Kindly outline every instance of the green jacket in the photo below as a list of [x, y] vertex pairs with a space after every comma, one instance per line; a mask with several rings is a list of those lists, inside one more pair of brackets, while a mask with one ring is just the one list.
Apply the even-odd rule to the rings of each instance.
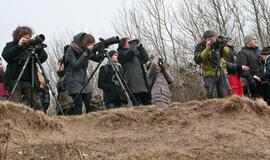
[[[201, 65], [203, 72], [203, 76], [206, 77], [213, 76], [219, 76], [220, 74], [218, 71], [217, 75], [216, 74], [216, 68], [214, 67], [213, 66], [211, 62], [212, 62], [212, 51], [213, 50], [205, 48], [200, 54], [201, 61]], [[226, 61], [229, 56], [229, 49], [228, 47], [224, 47], [221, 56], [220, 61], [220, 65], [221, 65], [223, 70], [225, 74], [227, 74], [227, 70]]]

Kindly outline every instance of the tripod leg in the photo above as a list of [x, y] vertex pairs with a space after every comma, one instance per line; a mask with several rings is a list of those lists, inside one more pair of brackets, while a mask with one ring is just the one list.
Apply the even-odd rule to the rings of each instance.
[[19, 75], [16, 81], [14, 82], [16, 82], [9, 96], [8, 100], [11, 100], [12, 96], [14, 93], [17, 87], [19, 82], [20, 82], [22, 76], [26, 68], [26, 67], [28, 64], [30, 60], [30, 55], [28, 55], [28, 57]]
[[228, 91], [230, 94], [231, 92], [233, 96], [234, 94], [234, 93], [229, 82], [228, 77], [227, 78], [223, 70], [224, 69], [221, 69], [222, 81], [225, 81], [226, 87], [228, 87]]
[[31, 55], [31, 94], [30, 105], [32, 109], [33, 107], [33, 102], [34, 92], [33, 94], [34, 90], [34, 83], [35, 79], [34, 75], [35, 71], [33, 70], [35, 70], [35, 66], [34, 57], [35, 56]]

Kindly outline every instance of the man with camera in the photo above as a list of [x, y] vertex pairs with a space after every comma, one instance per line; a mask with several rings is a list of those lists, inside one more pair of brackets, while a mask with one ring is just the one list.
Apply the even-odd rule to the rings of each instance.
[[[11, 93], [12, 90], [19, 76], [28, 57], [30, 53], [30, 47], [33, 47], [41, 63], [45, 62], [47, 58], [47, 54], [43, 48], [43, 44], [36, 44], [33, 46], [29, 45], [33, 32], [31, 28], [24, 26], [20, 26], [15, 29], [12, 35], [13, 37], [13, 41], [6, 44], [6, 45], [3, 51], [2, 56], [7, 63], [7, 68], [6, 73], [4, 77], [4, 84], [7, 89]], [[30, 106], [32, 100], [33, 109], [43, 111], [43, 108], [39, 99], [38, 91], [39, 89], [39, 84], [37, 74], [37, 68], [38, 67], [34, 66], [34, 75], [32, 75], [31, 66], [31, 61], [33, 60], [35, 64], [37, 59], [31, 59], [26, 66], [21, 78], [14, 92], [11, 96], [11, 100], [17, 102], [23, 102], [22, 97], [23, 97], [25, 104]], [[31, 84], [32, 80], [31, 76], [34, 76], [34, 80], [35, 88], [31, 91], [32, 86]], [[33, 98], [31, 98], [31, 92], [33, 92]]]
[[228, 58], [229, 54], [229, 49], [224, 42], [222, 37], [217, 38], [216, 32], [212, 31], [209, 30], [203, 33], [202, 42], [199, 43], [195, 48], [194, 55], [194, 59], [195, 63], [200, 65], [202, 68], [204, 79], [204, 86], [207, 92], [207, 96], [210, 98], [222, 98], [226, 96], [230, 88], [227, 79], [226, 75], [227, 77], [226, 59]]
[[256, 96], [260, 91], [260, 84], [256, 79], [262, 75], [263, 74], [264, 62], [262, 58], [260, 56], [260, 51], [257, 45], [257, 41], [255, 36], [251, 35], [248, 35], [244, 37], [244, 41], [245, 45], [239, 52], [237, 55], [237, 60], [239, 64], [248, 66], [250, 70], [246, 71], [243, 71], [240, 75], [242, 79], [244, 87], [244, 94], [249, 97], [251, 98], [255, 98]]
[[148, 55], [143, 46], [140, 42], [139, 40], [132, 40], [132, 41], [128, 38], [122, 38], [120, 41], [118, 49], [119, 54], [118, 59], [119, 57], [119, 61], [123, 67], [123, 75], [131, 92], [134, 96], [136, 100], [135, 102], [132, 98], [132, 101], [133, 105], [146, 105], [151, 104], [151, 95], [149, 86], [147, 80], [145, 71], [143, 66], [149, 59]]

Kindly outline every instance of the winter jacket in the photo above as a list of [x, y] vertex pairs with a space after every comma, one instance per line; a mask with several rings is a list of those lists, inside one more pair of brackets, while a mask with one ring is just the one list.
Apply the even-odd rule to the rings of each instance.
[[149, 93], [150, 95], [150, 89], [147, 80], [145, 71], [143, 66], [149, 59], [148, 55], [143, 46], [141, 44], [138, 48], [133, 42], [130, 49], [128, 49], [118, 48], [119, 55], [118, 58], [123, 68], [123, 76], [126, 81], [129, 88], [133, 94], [144, 93]]
[[266, 59], [264, 71], [263, 75], [261, 76], [261, 80], [264, 81], [266, 81], [266, 79], [269, 83], [270, 79], [270, 57], [269, 55], [267, 59]]
[[165, 69], [163, 71], [159, 72], [157, 72], [158, 61], [158, 57], [154, 59], [148, 71], [147, 76], [149, 83], [152, 84], [151, 94], [152, 100], [152, 104], [166, 105], [170, 104], [170, 95], [169, 84], [172, 84], [174, 80], [170, 73]]
[[[74, 35], [73, 41], [69, 48], [67, 50], [65, 58], [66, 78], [66, 83], [69, 95], [76, 94], [78, 94], [87, 82], [88, 78], [87, 72], [88, 66], [88, 62], [92, 53], [86, 54], [86, 52], [92, 52], [87, 50], [82, 53], [78, 53], [80, 52], [75, 48], [81, 46], [81, 40], [85, 33], [80, 33], [75, 36]], [[88, 83], [84, 89], [83, 89], [82, 93], [91, 93], [90, 85]], [[91, 60], [97, 61], [99, 61], [98, 60], [94, 58]], [[81, 50], [81, 48], [78, 49]]]
[[[211, 76], [219, 76], [220, 74], [218, 71], [216, 74], [216, 67], [213, 66], [213, 49], [209, 49], [205, 48], [205, 44], [201, 42], [197, 45], [196, 45], [194, 53], [195, 54], [194, 59], [194, 60], [196, 63], [201, 65], [203, 71], [203, 75], [204, 77]], [[227, 68], [226, 61], [229, 56], [229, 48], [224, 46], [220, 54], [221, 58], [219, 58], [219, 62], [225, 74], [227, 74]]]
[[[98, 87], [103, 90], [103, 97], [105, 104], [109, 103], [110, 102], [120, 102], [127, 103], [127, 99], [125, 93], [120, 84], [116, 76], [116, 72], [115, 72], [110, 64], [106, 64], [100, 68], [98, 79]], [[120, 63], [114, 63], [115, 68], [119, 71], [120, 74], [122, 74], [123, 70]]]
[[227, 62], [227, 66], [228, 74], [231, 75], [237, 75], [241, 73], [242, 69], [242, 65], [238, 64], [237, 61], [237, 54], [234, 48], [233, 47], [229, 47], [230, 50], [229, 55]]
[[[2, 56], [7, 63], [6, 75], [5, 73], [4, 78], [5, 79], [3, 79], [5, 87], [10, 91], [12, 88], [12, 84], [11, 82], [15, 81], [18, 77], [28, 57], [29, 52], [27, 47], [23, 46], [24, 47], [20, 47], [17, 42], [12, 41], [12, 42], [7, 43], [3, 51]], [[24, 81], [31, 82], [31, 61], [29, 61], [21, 78], [20, 81]], [[36, 52], [38, 56], [41, 63], [45, 62], [48, 56], [44, 49], [37, 49]], [[39, 85], [39, 84], [37, 76], [37, 67], [35, 67], [34, 75], [35, 79], [35, 85], [38, 89]], [[36, 63], [36, 58], [35, 61]]]
[[260, 50], [257, 48], [255, 48], [243, 47], [239, 52], [237, 55], [237, 63], [241, 65], [245, 65], [249, 67], [249, 71], [245, 71], [241, 72], [240, 76], [247, 79], [248, 80], [252, 79], [253, 76], [256, 75], [260, 78], [263, 73], [263, 68], [264, 68], [263, 64], [263, 60], [260, 57]]

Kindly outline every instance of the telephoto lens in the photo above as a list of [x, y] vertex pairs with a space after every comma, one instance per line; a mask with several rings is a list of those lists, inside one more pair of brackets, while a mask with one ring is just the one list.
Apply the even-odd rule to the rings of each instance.
[[39, 44], [43, 44], [41, 43], [45, 40], [45, 36], [42, 34], [40, 34], [36, 36], [32, 39], [28, 41], [30, 42], [27, 43], [28, 46], [34, 46]]

